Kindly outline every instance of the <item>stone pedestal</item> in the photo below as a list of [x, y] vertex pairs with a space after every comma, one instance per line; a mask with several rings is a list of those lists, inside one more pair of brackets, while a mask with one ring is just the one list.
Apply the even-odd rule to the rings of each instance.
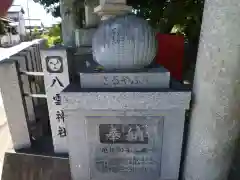
[[[140, 65], [136, 63], [131, 66], [131, 71], [125, 72], [130, 68], [121, 69], [115, 64], [113, 72], [100, 72], [96, 73], [85, 71], [79, 71], [75, 73], [80, 74], [80, 81], [77, 85], [71, 84], [61, 93], [66, 125], [71, 171], [73, 180], [144, 180], [148, 179], [157, 180], [178, 180], [182, 150], [183, 136], [185, 121], [185, 112], [188, 108], [191, 95], [190, 91], [182, 91], [170, 88], [170, 73], [163, 69], [149, 70], [144, 67], [149, 65], [153, 59], [150, 52], [145, 57], [148, 63]], [[131, 7], [125, 5], [125, 1], [115, 0], [101, 0], [99, 6], [95, 8], [95, 12], [104, 19], [121, 14], [131, 12]], [[106, 55], [105, 62], [112, 58]], [[129, 62], [131, 63], [134, 58], [129, 58]], [[97, 46], [101, 47], [105, 43], [101, 43]], [[118, 60], [125, 60], [121, 56]], [[145, 38], [151, 40], [150, 36]], [[145, 50], [144, 48], [134, 50]]]
[[[81, 179], [88, 180], [123, 180], [143, 180], [147, 179], [166, 180], [177, 180], [179, 172], [185, 120], [185, 110], [188, 109], [191, 93], [188, 91], [179, 91], [171, 89], [161, 89], [157, 88], [149, 89], [116, 87], [112, 88], [102, 88], [100, 84], [97, 84], [99, 88], [81, 88], [80, 85], [69, 85], [62, 94], [64, 105], [64, 111], [68, 136], [68, 142], [71, 171], [73, 180], [77, 180]], [[94, 75], [82, 78], [90, 82], [95, 83]], [[86, 85], [86, 81], [81, 83]]]

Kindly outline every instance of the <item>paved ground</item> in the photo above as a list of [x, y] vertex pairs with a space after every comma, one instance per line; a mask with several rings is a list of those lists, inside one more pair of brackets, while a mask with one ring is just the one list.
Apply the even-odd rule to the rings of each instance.
[[10, 134], [8, 127], [8, 126], [5, 115], [5, 111], [3, 106], [1, 94], [0, 95], [0, 180], [1, 178], [2, 168], [4, 156], [4, 154], [7, 150], [12, 148], [12, 146]]

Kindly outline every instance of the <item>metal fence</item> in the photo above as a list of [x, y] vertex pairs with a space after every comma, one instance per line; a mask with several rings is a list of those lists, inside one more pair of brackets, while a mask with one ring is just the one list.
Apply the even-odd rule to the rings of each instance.
[[[13, 143], [15, 149], [27, 148], [31, 146], [31, 141], [37, 136], [43, 132], [48, 126], [48, 117], [46, 98], [44, 86], [44, 75], [42, 69], [41, 59], [40, 54], [40, 49], [44, 47], [45, 41], [40, 39], [29, 42], [25, 42], [11, 48], [4, 49], [0, 49], [0, 84], [1, 92], [7, 119]], [[39, 131], [39, 127], [41, 127]]]

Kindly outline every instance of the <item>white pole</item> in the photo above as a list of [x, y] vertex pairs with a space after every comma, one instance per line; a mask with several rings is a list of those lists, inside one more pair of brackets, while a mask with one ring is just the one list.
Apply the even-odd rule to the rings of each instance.
[[27, 0], [27, 10], [29, 23], [30, 31], [30, 40], [32, 40], [31, 35], [32, 37], [31, 26], [30, 14], [29, 9], [29, 0]]

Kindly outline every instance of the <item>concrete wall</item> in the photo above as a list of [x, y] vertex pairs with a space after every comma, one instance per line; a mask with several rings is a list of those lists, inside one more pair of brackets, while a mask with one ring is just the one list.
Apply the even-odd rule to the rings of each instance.
[[[41, 62], [36, 60], [36, 56], [39, 56], [39, 44], [45, 42], [41, 40], [35, 40], [31, 42], [25, 42], [18, 45], [10, 48], [2, 49], [2, 53], [0, 53], [0, 62], [1, 60], [0, 69], [0, 86], [4, 107], [6, 114], [7, 122], [10, 130], [12, 142], [15, 150], [32, 146], [31, 145], [30, 136], [32, 136], [32, 128], [35, 124], [36, 121], [35, 116], [36, 113], [33, 106], [33, 102], [31, 89], [33, 89], [32, 84], [37, 85], [37, 82], [32, 80], [34, 79], [29, 77], [31, 76], [35, 76], [36, 71], [38, 71], [36, 67], [37, 62], [39, 67]], [[37, 73], [36, 76], [41, 76], [41, 73]], [[2, 143], [0, 146], [5, 146]], [[26, 76], [30, 72], [29, 76]], [[0, 124], [1, 127], [1, 121]]]
[[0, 38], [1, 44], [3, 46], [10, 46], [15, 45], [19, 43], [20, 43], [20, 35], [18, 34], [14, 35], [10, 33], [5, 34], [7, 35], [2, 36], [2, 38]]

